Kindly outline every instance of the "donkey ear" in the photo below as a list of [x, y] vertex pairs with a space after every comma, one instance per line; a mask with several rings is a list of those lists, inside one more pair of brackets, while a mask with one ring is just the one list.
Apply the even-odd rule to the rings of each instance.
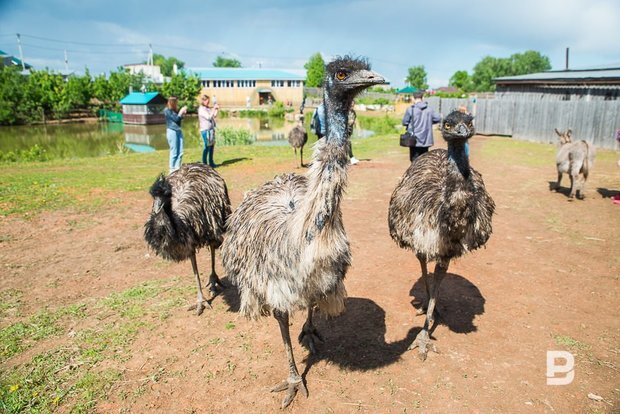
[[563, 136], [562, 135], [558, 130], [557, 128], [554, 128], [555, 133], [559, 136]]
[[566, 135], [570, 138], [572, 134], [572, 130], [570, 129], [568, 129], [566, 134], [568, 134]]

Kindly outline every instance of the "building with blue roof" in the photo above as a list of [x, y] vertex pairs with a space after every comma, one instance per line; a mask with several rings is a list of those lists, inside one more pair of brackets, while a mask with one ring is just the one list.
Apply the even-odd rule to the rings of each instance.
[[131, 92], [119, 101], [122, 106], [123, 122], [127, 124], [161, 124], [165, 123], [165, 118], [163, 113], [167, 100], [158, 92]]
[[267, 105], [279, 101], [288, 106], [299, 106], [303, 98], [303, 90], [305, 79], [305, 75], [289, 70], [253, 68], [191, 68], [186, 71], [199, 77], [203, 88], [202, 93], [211, 97], [211, 102], [224, 106], [256, 106]]

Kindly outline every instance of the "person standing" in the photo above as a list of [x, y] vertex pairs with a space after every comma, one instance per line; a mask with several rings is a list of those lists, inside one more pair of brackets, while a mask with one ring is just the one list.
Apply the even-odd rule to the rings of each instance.
[[204, 145], [202, 157], [202, 163], [207, 165], [207, 160], [210, 167], [215, 168], [216, 166], [213, 159], [215, 140], [215, 128], [216, 124], [215, 119], [219, 111], [219, 105], [215, 104], [213, 108], [209, 107], [210, 99], [208, 95], [203, 95], [201, 99], [201, 104], [198, 110], [199, 129]]
[[408, 131], [416, 137], [416, 145], [413, 147], [409, 147], [410, 155], [410, 160], [412, 163], [414, 159], [428, 151], [430, 147], [434, 145], [432, 130], [432, 125], [439, 122], [441, 118], [439, 114], [435, 113], [433, 109], [429, 107], [427, 102], [423, 101], [424, 93], [423, 91], [413, 93], [413, 103], [406, 111], [402, 121], [402, 125], [406, 126]]
[[351, 139], [356, 120], [356, 113], [354, 109], [354, 101], [351, 105], [351, 108], [348, 115], [347, 129], [347, 133], [349, 138], [348, 149], [350, 160], [350, 165], [354, 165], [360, 162], [358, 159], [354, 157], [352, 150], [352, 139]]
[[184, 107], [178, 110], [178, 98], [173, 96], [168, 99], [167, 107], [164, 109], [164, 113], [166, 122], [166, 135], [170, 150], [169, 167], [171, 172], [172, 172], [180, 168], [182, 162], [183, 150], [183, 135], [181, 127], [182, 120], [187, 111], [187, 107]]

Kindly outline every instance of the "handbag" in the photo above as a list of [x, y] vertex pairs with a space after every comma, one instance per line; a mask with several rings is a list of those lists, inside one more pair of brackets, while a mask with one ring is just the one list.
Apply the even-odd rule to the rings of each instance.
[[[417, 138], [413, 133], [408, 130], [406, 132], [400, 135], [400, 146], [405, 147], [414, 147], [416, 146]], [[412, 109], [412, 114], [411, 119], [409, 125], [413, 125], [413, 118], [414, 112]]]
[[404, 132], [406, 133], [400, 135], [400, 146], [405, 147], [415, 147], [417, 139], [416, 136], [409, 131]]

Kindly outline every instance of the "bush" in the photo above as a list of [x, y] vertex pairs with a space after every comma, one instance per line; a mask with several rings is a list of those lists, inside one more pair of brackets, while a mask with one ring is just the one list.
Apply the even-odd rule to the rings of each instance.
[[390, 134], [396, 132], [396, 127], [401, 123], [397, 120], [386, 115], [382, 117], [376, 117], [358, 116], [358, 120], [361, 128], [366, 130], [370, 130], [374, 132], [379, 135], [384, 134]]
[[242, 128], [223, 127], [216, 130], [216, 141], [218, 145], [248, 145], [254, 143], [254, 137], [249, 129]]
[[275, 118], [284, 118], [284, 116], [287, 111], [287, 110], [282, 102], [278, 101], [273, 104], [269, 109], [267, 113], [268, 117]]
[[42, 161], [46, 161], [50, 159], [45, 149], [36, 144], [34, 146], [26, 150], [20, 150], [5, 152], [7, 153], [0, 152], [0, 162], [23, 162]]

